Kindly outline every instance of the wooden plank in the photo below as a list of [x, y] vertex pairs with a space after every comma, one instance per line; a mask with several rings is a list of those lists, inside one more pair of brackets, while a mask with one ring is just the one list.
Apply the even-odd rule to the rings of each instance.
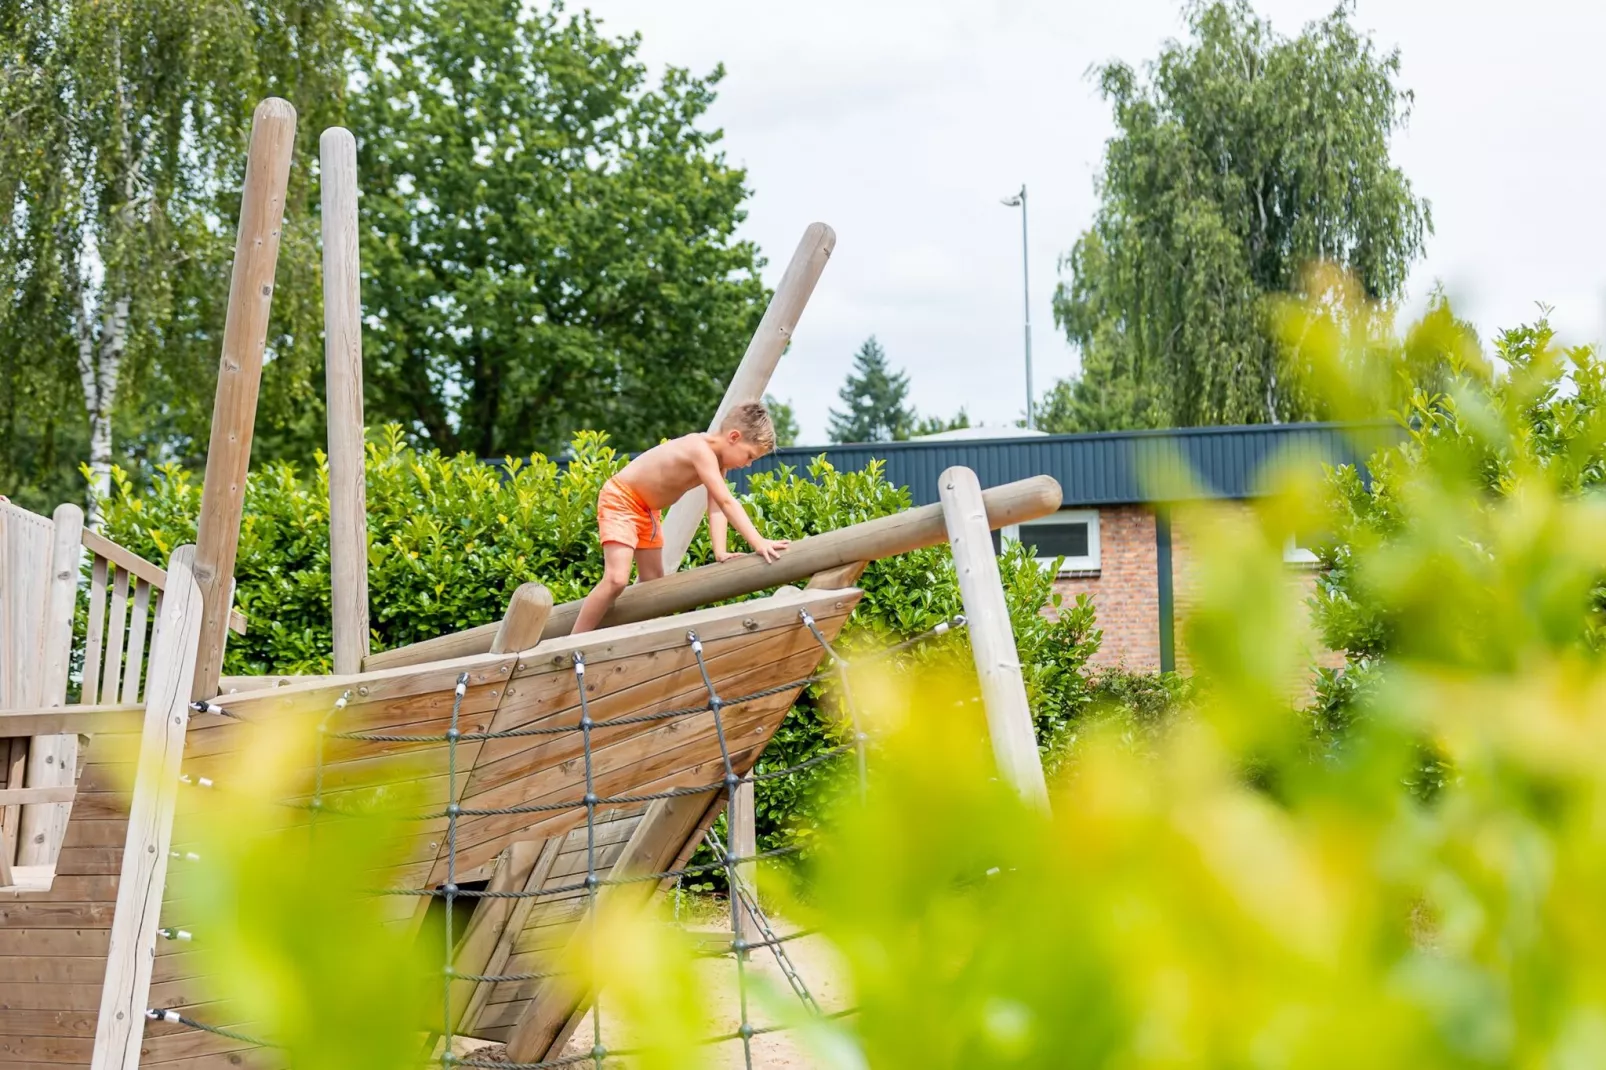
[[[854, 562], [894, 556], [942, 542], [947, 537], [940, 505], [933, 504], [794, 541], [774, 564], [754, 555], [746, 555], [721, 563], [690, 569], [627, 587], [603, 621], [603, 628], [645, 620], [655, 620], [704, 605], [739, 598]], [[1056, 512], [1062, 499], [1059, 484], [1049, 476], [1037, 476], [984, 491], [987, 524], [995, 529]], [[369, 656], [364, 669], [390, 668], [487, 652], [499, 626], [492, 624]], [[569, 635], [582, 603], [577, 601], [555, 607], [542, 635], [546, 639]]]
[[104, 975], [104, 959], [110, 931], [102, 928], [75, 929], [65, 928], [29, 928], [8, 926], [0, 929], [0, 957], [13, 958], [26, 957], [42, 961], [52, 961], [74, 959], [97, 962], [98, 978]]
[[[16, 858], [21, 806], [0, 806], [0, 888], [14, 884], [13, 866]], [[21, 785], [24, 781], [28, 740], [20, 738], [0, 739], [0, 757], [5, 758], [5, 764], [0, 767], [0, 785]]]
[[116, 569], [113, 578], [103, 675], [99, 693], [109, 700], [116, 700], [119, 694], [127, 617], [129, 586], [129, 574], [121, 569]]
[[331, 127], [320, 138], [324, 302], [333, 654], [336, 673], [358, 672], [369, 651], [369, 625], [360, 280], [357, 198], [357, 160], [355, 139], [347, 129]]
[[[166, 588], [166, 570], [152, 563], [91, 529], [85, 528], [82, 533], [82, 545], [93, 554], [128, 572], [138, 580], [142, 580], [159, 593]], [[242, 635], [247, 633], [247, 621], [243, 613], [237, 610], [231, 610], [229, 625], [230, 630]]]
[[[35, 670], [41, 674], [39, 694], [28, 705], [59, 707], [65, 705], [72, 648], [74, 612], [81, 566], [83, 513], [76, 505], [65, 504], [54, 510], [48, 574], [47, 610], [39, 640], [42, 665]], [[68, 806], [42, 803], [24, 805], [19, 813], [17, 863], [23, 866], [47, 865], [55, 858], [68, 817]], [[75, 734], [38, 735], [29, 742], [27, 784], [33, 788], [70, 787], [77, 764], [78, 739]]]
[[[610, 878], [659, 871], [679, 850], [687, 834], [694, 830], [709, 804], [700, 797], [683, 797], [653, 802], [610, 872]], [[586, 994], [575, 978], [564, 976], [545, 979], [508, 1037], [508, 1059], [512, 1062], [532, 1062], [548, 1058], [571, 1016], [585, 1002]], [[648, 899], [657, 885], [649, 882], [605, 886], [597, 895], [597, 909], [604, 910], [617, 906], [636, 907]]]
[[[774, 370], [793, 337], [798, 322], [837, 243], [833, 228], [817, 221], [807, 227], [709, 425], [709, 432], [717, 432], [728, 413], [739, 404], [761, 400]], [[662, 524], [664, 542], [662, 557], [666, 573], [676, 573], [707, 509], [706, 489], [698, 485], [672, 505]]]
[[299, 683], [324, 682], [334, 679], [333, 675], [298, 675], [283, 674], [277, 675], [221, 676], [218, 683], [218, 694], [242, 693], [273, 689]]
[[[84, 1011], [17, 1010], [0, 1008], [0, 1037], [93, 1037], [95, 1022], [93, 1013]], [[55, 964], [43, 960], [31, 959], [0, 959], [0, 971], [0, 975], [24, 982], [42, 982], [56, 973], [44, 968]], [[71, 983], [99, 985], [99, 976], [90, 978], [79, 972]], [[90, 960], [65, 960], [69, 962], [86, 962]]]
[[132, 614], [127, 649], [127, 665], [122, 686], [121, 701], [126, 704], [138, 703], [140, 697], [148, 612], [151, 588], [148, 582], [140, 579], [135, 585]]
[[[485, 974], [498, 946], [509, 936], [508, 927], [521, 900], [486, 898], [480, 900], [453, 954], [454, 967], [458, 974], [476, 975]], [[487, 885], [487, 891], [512, 892], [526, 888], [542, 856], [548, 854], [541, 842], [519, 842], [511, 845], [499, 858], [496, 869]], [[452, 986], [452, 1022], [454, 1033], [469, 1019], [468, 1014], [480, 989], [489, 987], [487, 983], [474, 981], [455, 981]]]
[[233, 598], [233, 578], [264, 352], [269, 322], [296, 122], [295, 108], [280, 98], [268, 98], [258, 105], [254, 114], [241, 200], [240, 218], [228, 301], [198, 527], [194, 574], [202, 593], [201, 652], [191, 697], [197, 699], [214, 695], [223, 660], [228, 614]]
[[0, 738], [71, 733], [76, 734], [125, 733], [137, 727], [142, 708], [134, 704], [90, 705], [46, 708], [0, 710]]
[[866, 560], [860, 560], [816, 573], [809, 579], [807, 590], [832, 590], [856, 586], [870, 562]]
[[939, 476], [939, 493], [966, 615], [969, 636], [979, 680], [995, 756], [1001, 774], [1029, 803], [1047, 809], [1047, 790], [1020, 663], [978, 479], [971, 469], [954, 465]]
[[86, 644], [80, 702], [85, 705], [97, 705], [99, 698], [99, 681], [105, 620], [108, 574], [108, 563], [106, 559], [97, 555], [93, 560], [90, 598], [86, 631]]
[[553, 609], [553, 602], [550, 590], [538, 583], [531, 582], [520, 585], [510, 600], [508, 610], [499, 624], [490, 649], [492, 653], [517, 652], [535, 647], [540, 641], [542, 632]]
[[44, 625], [49, 614], [50, 590], [48, 583], [55, 533], [51, 520], [6, 502], [0, 502], [0, 576], [5, 580], [0, 585], [0, 705], [15, 707], [42, 703]]
[[153, 650], [139, 769], [130, 806], [129, 832], [120, 876], [94, 1047], [93, 1070], [137, 1070], [144, 1013], [151, 985], [152, 957], [167, 867], [192, 682], [196, 670], [204, 601], [192, 574], [196, 550], [185, 545], [172, 554], [161, 641]]
[[0, 805], [17, 805], [70, 803], [76, 794], [77, 788], [72, 785], [56, 786], [0, 789]]
[[25, 901], [13, 902], [0, 900], [0, 928], [37, 929], [88, 929], [109, 928], [114, 906], [112, 902], [39, 902]]

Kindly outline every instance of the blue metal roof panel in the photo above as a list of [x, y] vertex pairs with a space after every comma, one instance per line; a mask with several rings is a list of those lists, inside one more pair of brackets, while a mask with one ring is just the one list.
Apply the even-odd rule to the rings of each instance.
[[823, 454], [837, 470], [861, 470], [873, 459], [884, 460], [888, 481], [908, 487], [916, 505], [936, 501], [939, 473], [953, 464], [974, 469], [983, 487], [995, 486], [1039, 474], [1049, 474], [1061, 483], [1066, 507], [1124, 504], [1202, 498], [1241, 499], [1255, 495], [1270, 463], [1285, 456], [1316, 463], [1360, 463], [1373, 449], [1397, 440], [1402, 432], [1393, 424], [1346, 425], [1313, 423], [1002, 438], [989, 440], [879, 443], [786, 448], [758, 461], [737, 479], [745, 490], [747, 474], [789, 465], [805, 472], [812, 459]]

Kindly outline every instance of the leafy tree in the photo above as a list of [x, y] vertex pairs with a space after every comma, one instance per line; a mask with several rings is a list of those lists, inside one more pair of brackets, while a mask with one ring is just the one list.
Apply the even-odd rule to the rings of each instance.
[[[301, 112], [301, 159], [342, 100], [348, 35], [343, 6], [323, 0], [71, 0], [61, 3], [27, 0], [0, 7], [0, 113], [6, 147], [0, 167], [0, 403], [0, 480], [35, 506], [74, 496], [76, 465], [87, 456], [95, 488], [104, 494], [122, 437], [170, 457], [190, 437], [206, 440], [247, 130], [254, 103], [270, 92], [288, 96]], [[305, 211], [307, 168], [295, 168], [280, 271], [312, 277], [276, 297], [270, 368], [265, 376], [264, 409], [270, 414], [304, 408], [286, 395], [304, 390], [306, 355], [318, 349], [316, 309], [316, 291], [316, 224]], [[159, 394], [167, 405], [145, 404], [145, 394]]]
[[854, 365], [839, 393], [846, 411], [829, 410], [828, 436], [833, 443], [892, 441], [907, 438], [916, 420], [915, 412], [907, 403], [909, 384], [907, 373], [890, 369], [884, 349], [872, 335], [856, 353]]
[[518, 0], [390, 0], [373, 10], [378, 44], [366, 87], [351, 103], [363, 181], [367, 397], [373, 421], [398, 420], [418, 443], [485, 456], [559, 450], [578, 428], [606, 428], [621, 447], [632, 450], [706, 422], [757, 323], [763, 295], [756, 248], [733, 237], [748, 190], [717, 149], [720, 133], [699, 128], [723, 70], [701, 79], [672, 66], [655, 87], [638, 57], [639, 37], [606, 37], [588, 13], [566, 16], [560, 4], [534, 8]]
[[[1450, 478], [1469, 485], [1468, 524], [1440, 549], [1446, 569], [1461, 557], [1485, 562], [1500, 533], [1488, 529], [1493, 519], [1521, 507], [1518, 491], [1540, 481], [1545, 492], [1569, 499], [1595, 496], [1606, 481], [1606, 362], [1590, 348], [1562, 349], [1547, 321], [1502, 332], [1493, 346], [1503, 372], [1497, 375], [1467, 327], [1441, 308], [1408, 336], [1406, 345], [1424, 349], [1434, 341], [1450, 355], [1438, 387], [1416, 388], [1401, 407], [1401, 441], [1371, 454], [1365, 479], [1353, 465], [1332, 472], [1326, 490], [1328, 536], [1320, 552], [1324, 569], [1312, 604], [1327, 647], [1347, 652], [1344, 667], [1321, 673], [1314, 716], [1319, 736], [1339, 740], [1399, 657], [1420, 657], [1424, 614], [1461, 612], [1447, 589], [1435, 603], [1389, 597], [1373, 560], [1370, 570], [1362, 563], [1414, 541], [1422, 513], [1440, 504], [1426, 493], [1435, 480]], [[1565, 624], [1581, 647], [1597, 657], [1606, 649], [1606, 578], [1598, 574], [1590, 599]], [[1438, 582], [1430, 571], [1419, 580], [1426, 590], [1437, 590]]]
[[1194, 4], [1189, 10], [1190, 39], [1168, 44], [1143, 78], [1124, 62], [1099, 69], [1100, 90], [1113, 106], [1117, 132], [1106, 147], [1097, 218], [1062, 263], [1069, 275], [1055, 294], [1056, 320], [1083, 355], [1082, 375], [1050, 392], [1044, 427], [1063, 431], [1293, 420], [1321, 412], [1268, 335], [1269, 297], [1290, 292], [1319, 297], [1304, 269], [1312, 261], [1333, 262], [1354, 275], [1368, 298], [1396, 298], [1432, 224], [1429, 209], [1389, 157], [1389, 137], [1408, 120], [1412, 96], [1398, 85], [1399, 53], [1382, 53], [1352, 25], [1350, 0], [1291, 39], [1277, 34], [1242, 0]]
[[766, 393], [763, 400], [770, 413], [776, 432], [776, 444], [778, 448], [790, 447], [797, 443], [800, 434], [800, 430], [791, 401], [783, 402]]
[[956, 415], [946, 419], [935, 416], [926, 416], [918, 418], [911, 430], [910, 437], [916, 437], [971, 427], [971, 423], [967, 411], [962, 407]]

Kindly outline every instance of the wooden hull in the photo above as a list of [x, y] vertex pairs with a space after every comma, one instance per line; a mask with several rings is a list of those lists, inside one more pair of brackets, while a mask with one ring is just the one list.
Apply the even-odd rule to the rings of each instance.
[[[458, 723], [464, 733], [577, 726], [581, 713], [574, 655], [584, 656], [587, 710], [595, 722], [703, 705], [709, 696], [687, 633], [699, 636], [708, 673], [723, 699], [779, 688], [774, 694], [723, 709], [724, 737], [737, 773], [749, 772], [797, 697], [795, 682], [815, 671], [823, 651], [799, 618], [806, 608], [826, 636], [834, 639], [860, 595], [850, 590], [796, 592], [542, 643], [517, 654], [490, 654], [226, 696], [218, 700], [234, 716], [196, 715], [187, 729], [183, 773], [216, 781], [216, 790], [182, 795], [172, 843], [180, 853], [194, 843], [193, 805], [227, 806], [227, 778], [263, 723], [292, 711], [334, 711], [330, 731], [435, 736], [450, 727], [456, 681], [469, 675]], [[0, 1064], [25, 1070], [90, 1065], [128, 816], [130, 780], [139, 737], [98, 735], [88, 743], [59, 865], [48, 891], [0, 891]], [[579, 732], [458, 743], [455, 776], [448, 776], [444, 743], [332, 740], [325, 751], [322, 798], [332, 808], [358, 790], [404, 774], [418, 781], [429, 811], [440, 812], [449, 799], [474, 810], [553, 804], [549, 811], [458, 818], [456, 878], [519, 891], [573, 887], [585, 874], [584, 746]], [[590, 743], [595, 792], [605, 798], [717, 785], [725, 772], [712, 712], [595, 729]], [[587, 905], [583, 892], [535, 898], [484, 899], [459, 948], [459, 973], [537, 973], [565, 943]], [[615, 872], [659, 872], [681, 863], [725, 803], [722, 790], [610, 807], [597, 821], [598, 869]], [[523, 1028], [525, 1043], [560, 1043], [579, 998], [538, 981], [463, 984], [462, 1034], [505, 1040]], [[202, 973], [190, 944], [158, 939], [149, 1005], [216, 1026], [250, 1032], [253, 1026], [216, 999], [216, 984]], [[275, 1052], [177, 1024], [146, 1023], [140, 1065], [171, 1067], [279, 1066]], [[401, 862], [378, 882], [392, 889], [434, 889], [447, 878], [446, 818], [409, 822]], [[161, 918], [163, 927], [193, 928], [170, 873]], [[388, 898], [396, 924], [416, 924], [428, 897]], [[311, 799], [317, 772], [309, 766], [289, 788], [292, 798]]]

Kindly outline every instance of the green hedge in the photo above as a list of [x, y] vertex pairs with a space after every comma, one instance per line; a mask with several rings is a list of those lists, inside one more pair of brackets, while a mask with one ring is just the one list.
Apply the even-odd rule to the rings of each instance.
[[[388, 649], [499, 619], [513, 590], [529, 580], [545, 583], [558, 603], [583, 597], [601, 575], [602, 561], [595, 528], [595, 504], [600, 485], [626, 462], [601, 433], [583, 432], [573, 439], [570, 461], [562, 466], [540, 455], [491, 467], [471, 456], [416, 452], [393, 426], [376, 433], [367, 447], [367, 478], [372, 648]], [[286, 462], [263, 465], [248, 480], [236, 571], [236, 602], [249, 618], [248, 635], [231, 637], [224, 668], [230, 674], [329, 672], [331, 655], [327, 475], [321, 456], [319, 470], [305, 474]], [[1100, 642], [1087, 600], [1059, 608], [1057, 621], [1039, 612], [1057, 601], [1050, 572], [1038, 567], [1025, 547], [1011, 545], [999, 561], [1042, 744], [1055, 750], [1089, 700], [1084, 666]], [[821, 458], [804, 475], [790, 468], [755, 475], [743, 502], [767, 536], [794, 539], [909, 509], [909, 492], [886, 482], [879, 463], [859, 472], [838, 472]], [[840, 641], [845, 649], [881, 646], [923, 632], [962, 610], [951, 558], [944, 544], [871, 564], [861, 583], [866, 594]], [[105, 510], [107, 536], [154, 561], [165, 562], [172, 548], [194, 539], [201, 489], [199, 477], [175, 465], [159, 469], [150, 487], [138, 487], [120, 471]], [[769, 847], [807, 832], [832, 774], [824, 765], [804, 774], [759, 785], [760, 842]], [[822, 705], [825, 694], [813, 687], [801, 699], [766, 753], [761, 769], [796, 763], [840, 739], [840, 730]], [[690, 562], [698, 565], [711, 559], [705, 525], [690, 548]], [[955, 633], [937, 646], [963, 646], [964, 633]]]

